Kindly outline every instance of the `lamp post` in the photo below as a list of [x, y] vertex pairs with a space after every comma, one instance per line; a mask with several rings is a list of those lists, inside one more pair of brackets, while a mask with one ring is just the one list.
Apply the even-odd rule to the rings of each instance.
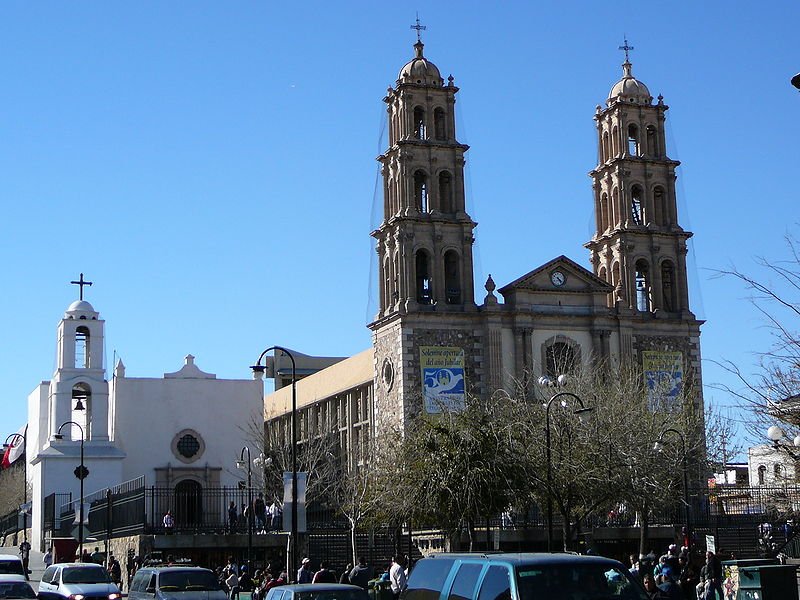
[[286, 349], [280, 346], [272, 346], [263, 351], [254, 365], [250, 367], [253, 371], [254, 380], [262, 380], [264, 376], [265, 366], [260, 363], [268, 352], [275, 350], [282, 352], [290, 359], [292, 367], [291, 387], [292, 385], [291, 434], [292, 441], [290, 451], [292, 471], [291, 498], [291, 523], [290, 540], [291, 546], [290, 557], [287, 558], [288, 575], [293, 579], [296, 575], [295, 563], [297, 554], [297, 537], [298, 533], [297, 514], [297, 499], [298, 495], [297, 482], [297, 415], [296, 392], [296, 364], [293, 355]]
[[[553, 402], [560, 399], [564, 407], [568, 398], [578, 402], [579, 408], [573, 411], [573, 414], [581, 418], [592, 411], [593, 407], [586, 407], [582, 399], [574, 393], [568, 392], [558, 392], [551, 397], [545, 405], [546, 417], [545, 437], [546, 447], [547, 475], [547, 548], [548, 552], [552, 551], [552, 541], [553, 533], [552, 529], [553, 513], [552, 486], [553, 486], [550, 412]], [[543, 386], [565, 385], [567, 381], [566, 375], [560, 375], [554, 383], [547, 377], [538, 378], [539, 384]]]
[[54, 437], [58, 440], [64, 439], [61, 430], [67, 425], [73, 425], [79, 428], [81, 434], [80, 447], [80, 465], [75, 471], [75, 476], [79, 479], [80, 485], [79, 521], [78, 530], [79, 554], [82, 561], [83, 551], [83, 538], [84, 516], [84, 479], [88, 473], [84, 465], [84, 443], [85, 437], [83, 428], [79, 423], [72, 421], [66, 421], [60, 425]]
[[[240, 459], [237, 463], [237, 467], [241, 469], [246, 465], [247, 469], [247, 491], [248, 503], [247, 507], [248, 517], [248, 548], [247, 559], [248, 573], [251, 573], [253, 519], [252, 483], [251, 470], [251, 457], [249, 447], [245, 446], [241, 449]], [[245, 463], [245, 452], [247, 455], [247, 459]]]
[[683, 496], [685, 515], [688, 554], [691, 556], [692, 546], [692, 537], [691, 514], [689, 501], [688, 480], [688, 468], [685, 436], [675, 428], [667, 428], [661, 432], [653, 446], [653, 451], [662, 452], [664, 448], [663, 440], [666, 435], [671, 433], [675, 435], [679, 438], [681, 443], [682, 461], [683, 489]]
[[20, 438], [23, 445], [23, 455], [24, 459], [23, 468], [23, 539], [27, 543], [27, 510], [25, 506], [27, 502], [27, 433], [28, 425], [26, 424], [23, 434], [13, 433], [8, 435], [3, 445], [5, 452], [10, 452], [12, 447], [18, 446]]

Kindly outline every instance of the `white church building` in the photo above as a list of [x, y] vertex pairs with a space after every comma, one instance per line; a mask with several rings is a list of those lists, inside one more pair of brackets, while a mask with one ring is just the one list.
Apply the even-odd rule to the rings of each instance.
[[143, 476], [146, 486], [187, 490], [235, 486], [242, 476], [235, 464], [247, 439], [247, 424], [263, 421], [263, 387], [261, 382], [249, 379], [233, 380], [219, 379], [195, 365], [193, 356], [188, 355], [182, 368], [158, 378], [128, 378], [121, 360], [115, 365], [112, 380], [107, 379], [104, 360], [104, 320], [82, 296], [68, 307], [57, 327], [57, 365], [51, 381], [42, 381], [28, 397], [27, 472], [32, 491], [31, 541], [35, 549], [48, 542], [43, 527], [44, 499], [53, 494], [71, 494], [74, 502], [79, 500], [80, 481], [75, 474], [83, 452], [83, 462], [89, 473], [84, 480], [84, 496]]

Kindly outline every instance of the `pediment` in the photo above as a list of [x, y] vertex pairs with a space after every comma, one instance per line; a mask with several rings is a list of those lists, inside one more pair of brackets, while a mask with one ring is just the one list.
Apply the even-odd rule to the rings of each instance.
[[[563, 255], [562, 255], [540, 266], [498, 290], [505, 297], [521, 291], [543, 293], [587, 293], [592, 294], [599, 293], [606, 294], [613, 291], [613, 286], [595, 275], [585, 268]], [[563, 277], [563, 283], [558, 284]]]

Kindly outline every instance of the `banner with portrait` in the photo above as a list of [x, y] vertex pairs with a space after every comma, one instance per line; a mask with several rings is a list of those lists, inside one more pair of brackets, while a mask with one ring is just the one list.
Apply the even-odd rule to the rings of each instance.
[[420, 363], [424, 400], [425, 411], [430, 414], [436, 414], [445, 411], [458, 411], [463, 409], [465, 396], [464, 364], [465, 358], [463, 349], [458, 347], [422, 346], [420, 350]]
[[683, 385], [683, 353], [674, 351], [642, 351], [642, 365], [648, 393], [648, 405], [651, 410], [671, 410], [677, 408]]

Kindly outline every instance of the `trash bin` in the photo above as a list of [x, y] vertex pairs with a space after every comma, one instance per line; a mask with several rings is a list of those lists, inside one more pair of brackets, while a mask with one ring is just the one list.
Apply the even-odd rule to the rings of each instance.
[[739, 582], [737, 600], [798, 600], [797, 569], [795, 565], [761, 565], [757, 566], [743, 566], [738, 568]]
[[368, 586], [368, 594], [371, 600], [393, 600], [393, 595], [391, 589], [391, 583], [388, 581], [382, 581], [378, 579], [369, 581]]

